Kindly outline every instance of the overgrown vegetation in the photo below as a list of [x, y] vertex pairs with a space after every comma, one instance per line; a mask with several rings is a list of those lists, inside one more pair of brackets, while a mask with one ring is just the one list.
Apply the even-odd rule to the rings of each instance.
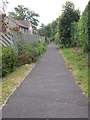
[[3, 48], [2, 51], [2, 75], [4, 76], [12, 72], [15, 68], [16, 67], [27, 64], [29, 64], [36, 61], [39, 57], [46, 49], [46, 44], [45, 42], [41, 40], [41, 41], [36, 42], [38, 43], [26, 44], [22, 41], [19, 42], [18, 47], [18, 52], [16, 55], [12, 47], [11, 46], [9, 47]]
[[40, 41], [37, 43], [29, 44], [29, 45], [24, 43], [24, 42], [21, 41], [18, 45], [18, 51], [17, 62], [17, 66], [20, 66], [25, 64], [29, 64], [36, 61], [41, 54], [46, 50], [46, 43], [44, 41]]
[[[0, 104], [3, 104], [6, 99], [15, 87], [16, 87], [21, 83], [23, 79], [27, 74], [30, 70], [35, 64], [34, 61], [35, 63], [38, 59], [43, 53], [46, 49], [47, 43], [45, 41], [41, 40], [38, 41], [38, 42], [30, 44], [26, 44], [22, 41], [21, 40], [18, 44], [18, 50], [17, 54], [16, 54], [11, 46], [7, 47], [2, 49], [2, 76], [3, 74], [2, 82], [2, 101], [1, 99], [0, 97]], [[1, 102], [1, 101], [3, 102], [1, 103]]]

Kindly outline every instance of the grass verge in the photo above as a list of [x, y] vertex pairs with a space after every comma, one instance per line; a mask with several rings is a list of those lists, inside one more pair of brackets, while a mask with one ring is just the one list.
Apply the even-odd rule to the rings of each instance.
[[[65, 49], [60, 49], [60, 52], [64, 58], [66, 62], [68, 68], [72, 73], [75, 77], [76, 79], [77, 84], [82, 88], [83, 93], [85, 93], [88, 97], [88, 54], [87, 53], [83, 53], [82, 49], [80, 48], [63, 48]], [[89, 98], [90, 100], [90, 97]]]
[[2, 105], [6, 99], [15, 87], [16, 87], [21, 83], [24, 78], [29, 72], [35, 64], [36, 63], [31, 63], [33, 64], [27, 64], [23, 66], [16, 68], [14, 72], [10, 73], [10, 75], [8, 75], [2, 79], [2, 84], [1, 82], [2, 86]]

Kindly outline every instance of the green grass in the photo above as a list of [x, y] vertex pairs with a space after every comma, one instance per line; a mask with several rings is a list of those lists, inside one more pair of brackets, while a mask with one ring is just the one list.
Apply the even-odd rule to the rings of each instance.
[[[36, 63], [33, 63], [29, 65], [25, 65], [17, 68], [16, 69], [14, 72], [10, 73], [10, 75], [8, 75], [2, 79], [2, 84], [1, 82], [2, 86], [2, 103], [1, 102], [0, 103], [1, 104], [3, 104], [6, 99], [15, 87], [19, 85], [22, 81], [25, 76], [27, 75], [30, 70], [35, 64]], [[1, 98], [0, 100], [1, 101]]]
[[[88, 54], [87, 53], [83, 53], [82, 49], [80, 48], [63, 48], [65, 49], [60, 49], [60, 51], [66, 62], [68, 68], [72, 73], [75, 77], [76, 79], [77, 84], [81, 87], [84, 93], [88, 96]], [[90, 97], [89, 98], [90, 100]]]

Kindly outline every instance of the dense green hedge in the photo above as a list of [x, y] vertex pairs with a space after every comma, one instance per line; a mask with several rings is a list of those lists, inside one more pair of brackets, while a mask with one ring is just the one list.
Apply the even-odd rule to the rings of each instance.
[[14, 70], [16, 63], [16, 56], [14, 51], [12, 47], [10, 46], [11, 47], [2, 48], [2, 76], [6, 76], [4, 75], [8, 74]]
[[86, 51], [90, 51], [90, 48], [88, 42], [89, 38], [88, 33], [88, 25], [89, 27], [88, 19], [88, 15], [90, 11], [89, 12], [90, 1], [87, 6], [86, 7], [86, 8], [81, 17], [79, 21], [77, 22], [72, 23], [71, 28], [71, 36], [72, 44], [82, 46], [85, 52]]

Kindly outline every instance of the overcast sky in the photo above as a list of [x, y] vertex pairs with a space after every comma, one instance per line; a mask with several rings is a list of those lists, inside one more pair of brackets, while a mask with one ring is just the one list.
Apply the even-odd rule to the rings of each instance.
[[[62, 4], [66, 4], [65, 3], [66, 0], [8, 0], [9, 4], [8, 5], [7, 11], [12, 11], [14, 8], [15, 7], [18, 5], [24, 5], [24, 6], [29, 8], [29, 9], [33, 10], [38, 13], [39, 13], [40, 17], [39, 18], [40, 24], [43, 23], [46, 25], [54, 20], [61, 14], [62, 8]], [[90, 0], [71, 0], [73, 3], [74, 1], [75, 7], [80, 9], [80, 11], [84, 11], [85, 8], [89, 1]]]

